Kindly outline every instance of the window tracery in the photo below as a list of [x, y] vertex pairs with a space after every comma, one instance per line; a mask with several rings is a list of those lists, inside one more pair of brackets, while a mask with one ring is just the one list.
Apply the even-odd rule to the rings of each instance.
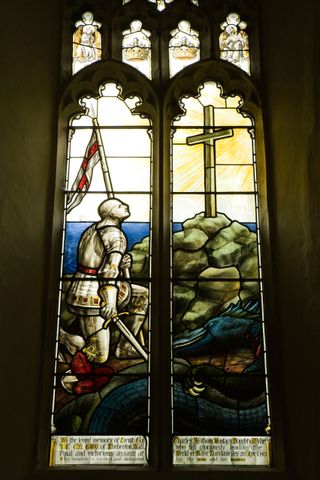
[[[270, 437], [270, 415], [265, 370], [266, 362], [261, 258], [255, 116], [260, 107], [256, 105], [250, 113], [243, 107], [246, 96], [240, 87], [229, 91], [225, 84], [230, 75], [245, 83], [243, 70], [249, 73], [250, 64], [248, 36], [244, 31], [247, 25], [238, 14], [230, 13], [220, 28], [224, 31], [219, 38], [220, 52], [208, 47], [209, 56], [203, 56], [203, 44], [212, 41], [211, 31], [199, 28], [202, 24], [177, 10], [180, 2], [148, 0], [158, 7], [151, 22], [143, 13], [143, 8], [127, 18], [124, 12], [115, 31], [109, 21], [108, 39], [113, 42], [100, 65], [90, 65], [102, 59], [100, 27], [106, 23], [95, 22], [92, 12], [85, 12], [73, 37], [72, 73], [80, 72], [69, 90], [70, 98], [78, 98], [77, 114], [69, 115], [62, 265], [59, 302], [55, 392], [52, 416], [51, 465], [88, 464], [90, 455], [86, 453], [83, 462], [64, 452], [78, 444], [85, 450], [97, 449], [96, 464], [146, 464], [149, 458], [150, 413], [152, 382], [149, 360], [151, 340], [150, 317], [170, 323], [169, 314], [160, 319], [151, 302], [159, 294], [151, 281], [151, 271], [170, 287], [170, 295], [160, 300], [172, 314], [171, 348], [174, 356], [172, 364], [173, 422], [169, 448], [175, 465], [237, 464], [235, 458], [242, 447], [238, 437], [245, 436], [248, 455], [243, 454], [245, 464], [269, 465]], [[243, 383], [252, 373], [256, 376], [256, 395], [224, 389], [231, 377]], [[118, 230], [117, 251], [107, 251], [110, 245], [95, 233], [111, 222]], [[102, 206], [109, 199], [131, 214], [116, 225], [114, 215], [105, 219]], [[176, 7], [180, 21], [166, 25], [156, 19], [172, 13]], [[171, 189], [170, 203], [158, 194], [165, 178]], [[153, 197], [167, 210], [166, 225], [154, 212], [158, 207]], [[87, 254], [93, 237], [96, 243], [92, 250], [100, 259], [94, 266]], [[123, 400], [131, 387], [136, 415]], [[170, 245], [158, 236], [160, 229], [166, 230], [171, 227]], [[226, 445], [226, 456], [222, 458], [213, 445]], [[157, 257], [159, 244], [164, 245], [165, 259]], [[169, 111], [165, 104], [173, 91], [179, 91], [171, 101]], [[127, 452], [127, 458], [120, 459], [118, 444]], [[238, 70], [215, 58], [215, 54], [235, 65]], [[152, 102], [143, 96], [149, 87], [152, 92]], [[83, 400], [85, 394], [94, 405], [91, 410]], [[113, 402], [118, 402], [122, 409], [114, 413]], [[102, 452], [107, 448], [111, 451], [107, 461]], [[129, 93], [124, 93], [129, 82], [134, 86]], [[129, 0], [122, 0], [123, 7], [133, 5]], [[145, 112], [153, 108], [157, 112], [152, 116]], [[164, 278], [166, 261], [170, 274]], [[212, 384], [212, 375], [222, 381]], [[209, 334], [208, 344], [200, 343]], [[199, 1], [191, 0], [200, 10]], [[79, 113], [80, 104], [87, 111]], [[216, 350], [215, 335], [220, 340]], [[202, 409], [202, 418], [195, 415]], [[95, 86], [88, 85], [93, 77]]]

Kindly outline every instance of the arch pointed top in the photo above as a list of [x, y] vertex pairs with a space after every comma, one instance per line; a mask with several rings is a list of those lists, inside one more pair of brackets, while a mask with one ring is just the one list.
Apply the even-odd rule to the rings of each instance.
[[103, 60], [103, 61], [93, 64], [82, 70], [71, 80], [67, 86], [61, 99], [60, 110], [64, 119], [66, 120], [75, 114], [84, 112], [84, 108], [79, 102], [82, 97], [89, 96], [99, 97], [100, 86], [108, 82], [112, 82], [121, 85], [121, 92], [120, 96], [124, 98], [138, 96], [141, 100], [141, 104], [136, 107], [136, 112], [146, 116], [152, 119], [156, 118], [156, 113], [158, 106], [158, 99], [151, 82], [142, 74], [134, 68], [118, 60]]
[[182, 113], [179, 103], [180, 97], [188, 95], [196, 95], [199, 87], [203, 82], [210, 80], [214, 81], [221, 85], [223, 89], [224, 95], [240, 95], [243, 100], [242, 111], [252, 115], [255, 119], [261, 116], [261, 102], [259, 94], [255, 84], [251, 78], [243, 71], [228, 62], [222, 62], [218, 60], [207, 60], [196, 64], [191, 65], [180, 72], [171, 80], [167, 91], [165, 103], [165, 112], [172, 118]]

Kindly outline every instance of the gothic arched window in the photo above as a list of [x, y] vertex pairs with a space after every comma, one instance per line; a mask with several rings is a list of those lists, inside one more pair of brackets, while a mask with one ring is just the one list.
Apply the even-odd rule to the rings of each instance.
[[[228, 2], [176, 0], [166, 1], [80, 2], [65, 3], [63, 66], [68, 78], [60, 104], [56, 224], [62, 225], [60, 272], [56, 340], [50, 447], [50, 466], [87, 465], [215, 466], [220, 465], [269, 467], [271, 463], [271, 428], [266, 339], [268, 300], [265, 294], [268, 266], [264, 263], [267, 240], [266, 187], [261, 104], [255, 85], [258, 45], [249, 58], [248, 36], [256, 30], [251, 2], [236, 2], [229, 11]], [[159, 447], [166, 461], [159, 462]]]

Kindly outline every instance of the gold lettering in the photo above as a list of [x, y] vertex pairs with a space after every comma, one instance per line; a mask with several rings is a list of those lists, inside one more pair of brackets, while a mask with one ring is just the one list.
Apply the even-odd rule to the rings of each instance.
[[82, 443], [76, 443], [73, 445], [73, 449], [79, 450], [84, 448], [83, 447]]

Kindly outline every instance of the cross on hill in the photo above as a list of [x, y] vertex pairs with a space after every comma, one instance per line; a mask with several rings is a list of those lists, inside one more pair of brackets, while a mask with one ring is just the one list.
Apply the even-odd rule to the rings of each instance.
[[214, 108], [212, 105], [204, 106], [204, 129], [203, 133], [188, 137], [186, 140], [188, 145], [193, 145], [203, 143], [204, 145], [204, 175], [205, 179], [204, 183], [205, 193], [205, 217], [215, 217], [217, 213], [216, 208], [216, 200], [215, 196], [216, 186], [215, 177], [216, 179], [215, 164], [215, 141], [232, 136], [233, 136], [233, 129], [229, 128], [215, 130], [214, 125]]

